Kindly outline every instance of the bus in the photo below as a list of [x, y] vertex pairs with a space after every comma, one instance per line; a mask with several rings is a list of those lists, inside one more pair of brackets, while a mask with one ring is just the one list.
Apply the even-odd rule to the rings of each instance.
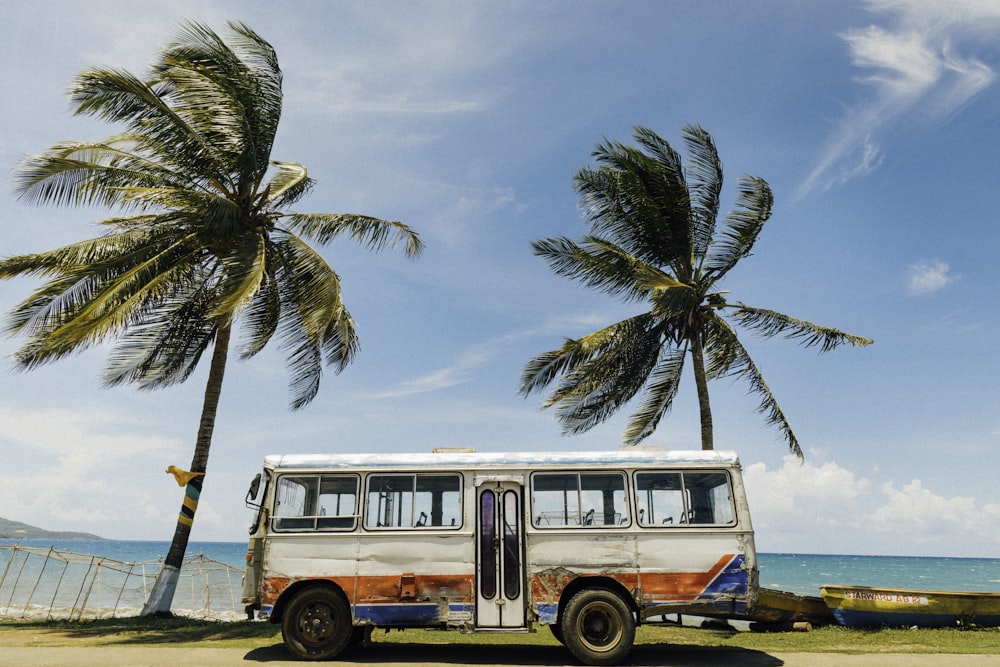
[[437, 449], [427, 453], [387, 453], [267, 456], [246, 497], [254, 512], [242, 598], [249, 616], [280, 623], [285, 646], [297, 659], [330, 660], [352, 644], [361, 644], [372, 629], [438, 628], [478, 632], [531, 632], [544, 625], [583, 664], [617, 665], [630, 653], [637, 624], [667, 622], [672, 614], [729, 617], [745, 617], [757, 601], [758, 581], [754, 537], [737, 454], [724, 451], [668, 451], [662, 448], [632, 447], [615, 452], [479, 453], [471, 449]]

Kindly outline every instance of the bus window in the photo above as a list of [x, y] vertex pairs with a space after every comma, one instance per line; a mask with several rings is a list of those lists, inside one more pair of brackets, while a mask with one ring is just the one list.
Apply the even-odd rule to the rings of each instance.
[[684, 493], [680, 473], [658, 473], [637, 473], [635, 477], [636, 483], [636, 498], [638, 509], [638, 523], [643, 526], [671, 525], [685, 523]]
[[319, 475], [297, 476], [284, 475], [278, 478], [274, 511], [274, 526], [276, 530], [353, 530], [356, 525], [356, 510], [358, 486], [358, 477], [354, 475]]
[[731, 486], [728, 475], [722, 472], [651, 472], [647, 473], [636, 473], [635, 478], [639, 524], [646, 527], [680, 525], [731, 525], [735, 522]]
[[721, 472], [713, 473], [684, 473], [684, 480], [690, 504], [690, 524], [734, 524], [734, 514], [731, 490], [728, 475]]
[[411, 475], [389, 474], [378, 474], [368, 476], [368, 491], [365, 522], [365, 528], [459, 528], [462, 524], [461, 479], [458, 474], [421, 474]]
[[538, 473], [532, 476], [532, 517], [534, 527], [562, 527], [571, 526], [594, 527], [625, 525], [629, 524], [629, 516], [624, 473]]
[[356, 511], [358, 488], [358, 480], [356, 476], [333, 476], [327, 475], [321, 477], [319, 494], [317, 528], [322, 529], [354, 529], [357, 521]]

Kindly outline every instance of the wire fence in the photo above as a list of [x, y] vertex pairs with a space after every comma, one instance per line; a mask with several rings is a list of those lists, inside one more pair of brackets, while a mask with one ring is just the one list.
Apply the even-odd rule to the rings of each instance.
[[[48, 548], [0, 544], [0, 618], [42, 620], [78, 620], [135, 616], [139, 614], [162, 565], [162, 561], [124, 562], [100, 556]], [[247, 618], [240, 602], [243, 570], [199, 554], [184, 558], [171, 610], [179, 615], [216, 620], [237, 620]]]

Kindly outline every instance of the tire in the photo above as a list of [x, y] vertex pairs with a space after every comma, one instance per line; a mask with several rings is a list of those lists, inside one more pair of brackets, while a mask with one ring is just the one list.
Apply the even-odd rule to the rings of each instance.
[[560, 624], [565, 646], [578, 660], [589, 665], [615, 665], [624, 660], [631, 650], [635, 635], [635, 617], [629, 606], [620, 596], [609, 590], [600, 588], [579, 590], [569, 601], [564, 609]]
[[563, 635], [561, 626], [557, 623], [548, 625], [548, 626], [552, 634], [557, 641], [561, 644], [565, 646], [565, 640]]
[[350, 642], [354, 633], [350, 608], [341, 594], [329, 588], [313, 586], [298, 592], [289, 604], [282, 617], [282, 632], [283, 640], [287, 648], [296, 658], [304, 660], [324, 660], [333, 658], [342, 652]]

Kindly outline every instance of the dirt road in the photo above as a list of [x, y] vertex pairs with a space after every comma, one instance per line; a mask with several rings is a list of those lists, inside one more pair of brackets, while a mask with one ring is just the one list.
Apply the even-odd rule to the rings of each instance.
[[[104, 647], [4, 647], [0, 652], [0, 667], [63, 667], [70, 665], [77, 667], [178, 667], [225, 667], [266, 663], [268, 667], [304, 667], [313, 663], [293, 661], [280, 644], [263, 648], [247, 649], [128, 646]], [[882, 654], [852, 655], [792, 653], [765, 653], [750, 650], [695, 647], [674, 647], [666, 655], [662, 648], [637, 646], [632, 653], [628, 664], [643, 666], [679, 667], [711, 666], [716, 667], [856, 667], [869, 665], [883, 667], [963, 667], [1000, 666], [1000, 655], [946, 655]], [[538, 667], [572, 666], [577, 664], [562, 647], [512, 647], [440, 645], [394, 645], [384, 644], [363, 649], [343, 656], [342, 660], [323, 664], [344, 667], [379, 665], [386, 667], [453, 667], [457, 665]]]

